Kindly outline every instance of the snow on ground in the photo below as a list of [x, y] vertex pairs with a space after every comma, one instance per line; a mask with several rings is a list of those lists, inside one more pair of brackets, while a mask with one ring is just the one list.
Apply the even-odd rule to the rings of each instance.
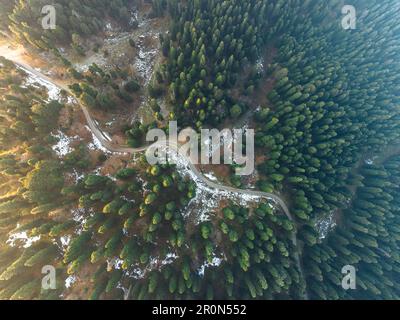
[[123, 195], [123, 196], [120, 197], [121, 199], [127, 202], [134, 203], [136, 203], [136, 201], [132, 199], [128, 199], [127, 197]]
[[[214, 143], [213, 138], [210, 136], [205, 139], [201, 141], [201, 151], [205, 151], [208, 157], [211, 161], [213, 154], [217, 154], [222, 149], [230, 150], [232, 153], [237, 147], [242, 148], [241, 144], [238, 144], [238, 138], [240, 138], [240, 133], [237, 134], [232, 131], [234, 130], [226, 129], [221, 131], [217, 138], [219, 137], [219, 140], [215, 141], [217, 143]], [[246, 123], [239, 129], [242, 130], [242, 134], [246, 134], [249, 127]], [[243, 137], [243, 141], [245, 141], [245, 137]], [[244, 151], [246, 150], [241, 150]]]
[[70, 275], [70, 276], [66, 278], [65, 283], [65, 287], [68, 288], [69, 288], [76, 282], [77, 278], [75, 275]]
[[372, 159], [366, 159], [365, 162], [365, 164], [369, 165], [373, 165], [374, 164], [374, 160]]
[[108, 31], [112, 31], [113, 29], [111, 23], [107, 23], [105, 27], [105, 30]]
[[85, 177], [85, 174], [81, 173], [77, 173], [79, 172], [74, 168], [72, 172], [71, 173], [67, 173], [67, 176], [71, 177], [75, 183], [75, 184], [79, 182], [78, 181]]
[[139, 49], [138, 57], [135, 62], [134, 65], [136, 69], [140, 75], [144, 80], [144, 83], [146, 87], [150, 82], [153, 72], [154, 65], [154, 61], [159, 51], [158, 48], [154, 49], [149, 48], [142, 45], [142, 43], [143, 39], [141, 35], [139, 43], [136, 45], [140, 48]]
[[70, 137], [64, 134], [62, 131], [58, 130], [56, 134], [52, 134], [50, 135], [58, 140], [58, 141], [54, 146], [53, 144], [52, 148], [60, 158], [63, 157], [73, 151], [73, 150], [70, 146], [73, 141], [80, 139], [79, 136]]
[[55, 100], [60, 100], [60, 88], [55, 85], [43, 79], [34, 74], [30, 71], [24, 68], [17, 66], [20, 69], [27, 73], [27, 76], [25, 80], [25, 85], [28, 86], [32, 86], [38, 88], [42, 86], [46, 88], [48, 92], [48, 101]]
[[[159, 34], [166, 32], [158, 26], [154, 26], [150, 20], [146, 18], [139, 18], [138, 23], [139, 37], [135, 40], [138, 53], [136, 58], [133, 64], [145, 87], [149, 85], [153, 77], [154, 72], [156, 69], [161, 57], [160, 50]], [[146, 108], [150, 98], [146, 89], [145, 94], [141, 97], [140, 108], [146, 115]], [[165, 103], [159, 103], [164, 117], [168, 116], [168, 112], [166, 112]], [[141, 122], [143, 122], [143, 115], [140, 114], [132, 118], [132, 122], [138, 119]]]
[[[156, 59], [160, 51], [159, 34], [163, 30], [154, 30], [151, 24], [151, 21], [147, 19], [139, 21], [138, 27], [141, 31], [139, 36], [136, 42], [136, 46], [138, 49], [138, 56], [135, 61], [134, 65], [140, 76], [143, 78], [145, 86], [149, 84], [153, 74], [154, 68], [156, 64]], [[155, 42], [155, 46], [144, 45], [150, 41]]]
[[138, 176], [136, 178], [139, 183], [140, 181], [140, 185], [141, 184], [143, 189], [147, 187], [149, 183], [148, 182], [148, 181], [143, 179], [142, 177]]
[[107, 271], [109, 272], [113, 269], [118, 270], [122, 269], [122, 266], [124, 262], [124, 260], [122, 260], [119, 258], [115, 258], [111, 259], [107, 259]]
[[129, 272], [128, 270], [127, 275], [127, 276], [136, 279], [143, 279], [146, 275], [148, 273], [154, 270], [159, 270], [164, 266], [170, 264], [172, 264], [175, 260], [179, 258], [179, 257], [176, 253], [172, 252], [168, 253], [165, 257], [161, 258], [162, 257], [150, 257], [150, 260], [148, 264], [145, 268], [142, 268], [137, 265], [133, 268], [133, 270]]
[[135, 267], [133, 271], [127, 273], [127, 276], [133, 278], [137, 280], [142, 279], [144, 279], [147, 270], [139, 267]]
[[161, 265], [167, 265], [173, 263], [173, 261], [174, 261], [179, 257], [174, 253], [170, 253], [166, 255], [165, 259], [161, 261]]
[[256, 65], [255, 65], [257, 72], [262, 73], [265, 71], [265, 66], [264, 68], [265, 61], [263, 57], [259, 58], [256, 62]]
[[105, 175], [101, 175], [104, 176], [115, 182], [118, 180], [114, 175], [107, 174]]
[[85, 128], [90, 132], [92, 136], [93, 142], [92, 142], [88, 144], [88, 148], [91, 150], [100, 150], [106, 154], [111, 154], [111, 152], [106, 149], [95, 135], [94, 135], [89, 126], [85, 125]]
[[204, 173], [204, 175], [208, 180], [217, 182], [219, 180], [217, 179], [219, 178], [215, 177], [214, 173], [210, 172], [211, 173]]
[[212, 267], [218, 267], [227, 259], [224, 257], [218, 257], [214, 256], [211, 262], [211, 263], [207, 261], [204, 262], [197, 271], [198, 275], [202, 277], [204, 276], [205, 272], [206, 269]]
[[[160, 270], [163, 266], [171, 264], [180, 257], [175, 253], [172, 252], [167, 254], [164, 258], [156, 257], [150, 257], [150, 260], [147, 266], [143, 268], [137, 265], [130, 271], [126, 271], [126, 276], [139, 280], [145, 278], [148, 273], [154, 270]], [[213, 258], [211, 262], [205, 261], [203, 263], [197, 270], [197, 273], [203, 278], [206, 269], [212, 267], [217, 267], [221, 265], [226, 258], [223, 254], [220, 258], [214, 254]], [[116, 269], [120, 269], [122, 265], [123, 261], [117, 258], [116, 258], [111, 261], [108, 261], [109, 267], [113, 267]]]
[[321, 240], [326, 238], [330, 231], [337, 225], [335, 220], [334, 217], [335, 216], [335, 212], [331, 212], [331, 213], [317, 220], [315, 226], [317, 231], [319, 235], [319, 239]]
[[242, 182], [246, 189], [255, 190], [257, 186], [256, 187], [256, 183], [259, 179], [259, 174], [256, 168], [250, 176], [246, 176], [243, 180], [242, 178]]
[[112, 120], [104, 124], [108, 127], [109, 127], [113, 125], [115, 123], [116, 119], [117, 118], [113, 117]]
[[[137, 43], [138, 49], [138, 56], [135, 60], [134, 65], [144, 80], [146, 84], [149, 83], [154, 65], [154, 60], [159, 51], [158, 33], [163, 31], [161, 30], [155, 30], [152, 20], [145, 16], [139, 14], [137, 10], [132, 10], [130, 24], [132, 26], [137, 25], [137, 28], [128, 32], [122, 32], [118, 29], [114, 29], [110, 23], [106, 23], [105, 28], [108, 34], [106, 39], [104, 39], [104, 44], [103, 49], [107, 49], [111, 57], [116, 57], [123, 58], [126, 54], [120, 50], [120, 46], [125, 44], [129, 39], [133, 38]], [[103, 52], [98, 52], [87, 57], [82, 61], [74, 65], [77, 70], [85, 73], [94, 62], [101, 67], [106, 68], [110, 68], [111, 66], [108, 58], [104, 57]], [[156, 40], [157, 48], [153, 48], [142, 45], [143, 39], [149, 36]], [[138, 41], [136, 41], [136, 37], [140, 37]]]
[[[88, 216], [88, 215], [85, 209], [83, 208], [72, 208], [70, 212], [71, 212], [72, 218], [74, 221], [78, 223], [78, 226], [75, 231], [75, 234], [79, 235], [80, 234], [81, 234], [84, 228], [84, 224], [86, 223]], [[92, 214], [91, 210], [90, 208], [89, 216]]]
[[83, 208], [79, 208], [75, 209], [72, 209], [71, 212], [73, 216], [73, 220], [77, 222], [82, 222], [85, 218], [85, 209]]
[[22, 232], [20, 232], [12, 234], [11, 234], [9, 238], [6, 242], [9, 246], [14, 247], [17, 245], [17, 242], [21, 243], [22, 241], [23, 247], [24, 248], [28, 248], [32, 246], [32, 244], [40, 240], [40, 234], [39, 236], [31, 237], [28, 236], [26, 231]]
[[139, 19], [139, 15], [137, 10], [133, 10], [129, 13], [131, 13], [130, 22], [129, 20], [129, 25], [132, 26], [136, 24], [137, 24], [138, 27], [140, 27]]
[[[189, 203], [187, 207], [182, 210], [182, 215], [186, 218], [190, 218], [196, 225], [202, 222], [209, 221], [211, 216], [219, 207], [221, 200], [229, 200], [236, 204], [247, 208], [252, 203], [258, 203], [262, 201], [262, 197], [244, 194], [242, 194], [221, 190], [211, 188], [199, 178], [196, 175], [190, 168], [188, 160], [180, 154], [176, 154], [176, 152], [167, 152], [171, 161], [176, 164], [177, 171], [181, 176], [190, 178], [196, 185], [196, 195]], [[274, 207], [270, 202], [269, 204], [273, 209]]]
[[101, 175], [101, 173], [102, 167], [97, 167], [97, 168], [93, 170], [92, 174], [97, 175]]
[[66, 236], [61, 236], [58, 240], [54, 239], [52, 240], [53, 244], [55, 244], [59, 249], [61, 251], [64, 253], [65, 253], [70, 243], [72, 238], [71, 235], [64, 235]]
[[65, 253], [65, 251], [68, 247], [70, 243], [71, 239], [71, 236], [69, 235], [64, 236], [60, 237], [61, 247], [62, 245], [62, 249]]

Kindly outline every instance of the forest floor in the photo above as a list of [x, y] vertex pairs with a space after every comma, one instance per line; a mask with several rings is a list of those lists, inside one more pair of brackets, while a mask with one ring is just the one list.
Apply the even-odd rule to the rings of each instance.
[[[274, 60], [278, 53], [276, 47], [267, 47], [264, 51], [264, 53], [257, 61], [255, 65], [248, 65], [240, 76], [231, 92], [234, 100], [249, 107], [237, 120], [230, 119], [223, 122], [220, 126], [220, 131], [224, 128], [235, 129], [253, 129], [257, 126], [254, 120], [254, 113], [258, 111], [261, 107], [272, 107], [267, 97], [273, 89], [275, 85], [276, 79], [268, 73], [268, 67]], [[198, 165], [199, 170], [206, 174], [212, 174], [216, 180], [226, 185], [233, 186], [231, 181], [232, 171], [229, 165], [219, 164], [221, 165]], [[258, 86], [251, 95], [243, 95], [243, 83], [245, 83], [251, 72], [254, 68], [262, 74], [262, 78]], [[241, 180], [243, 188], [251, 189], [256, 188], [256, 183], [260, 177], [256, 169], [253, 174], [249, 176], [242, 177]], [[264, 150], [258, 150], [255, 156], [255, 161], [256, 165], [264, 162], [269, 159]]]
[[[235, 87], [232, 91], [232, 95], [234, 99], [251, 107], [250, 108], [249, 112], [260, 106], [263, 107], [271, 107], [270, 103], [267, 97], [268, 93], [272, 91], [275, 85], [276, 79], [267, 72], [269, 72], [268, 67], [273, 62], [275, 58], [278, 54], [278, 50], [274, 46], [268, 47], [264, 50], [264, 54], [256, 61], [255, 65], [250, 65], [245, 67], [244, 71], [239, 78]], [[244, 95], [242, 85], [246, 83], [246, 79], [249, 77], [251, 72], [254, 68], [263, 76], [258, 87], [254, 91], [251, 95]]]
[[[163, 33], [167, 30], [168, 18], [164, 17], [148, 18], [151, 11], [151, 4], [146, 3], [138, 10], [134, 10], [133, 15], [131, 19], [137, 23], [137, 27], [132, 27], [132, 30], [126, 31], [121, 30], [111, 22], [106, 23], [106, 31], [102, 34], [85, 41], [86, 53], [84, 57], [80, 56], [72, 49], [60, 48], [64, 56], [70, 60], [78, 71], [87, 71], [90, 65], [94, 63], [106, 71], [116, 68], [127, 69], [130, 76], [136, 78], [143, 87], [134, 98], [134, 102], [127, 108], [119, 108], [109, 111], [102, 117], [98, 114], [93, 114], [99, 121], [100, 126], [105, 128], [115, 134], [125, 124], [130, 124], [135, 120], [147, 123], [153, 120], [152, 110], [146, 106], [149, 99], [147, 91], [147, 85], [151, 82], [155, 69], [156, 71], [163, 58], [160, 48], [159, 34]], [[135, 47], [132, 47], [129, 42], [132, 39], [135, 43]], [[97, 50], [93, 50], [96, 46]]]
[[[382, 165], [386, 161], [392, 157], [400, 154], [400, 144], [396, 144], [389, 147], [384, 150], [379, 154], [366, 153], [354, 168], [352, 171], [352, 174], [358, 174], [360, 169], [366, 165]], [[332, 226], [340, 225], [338, 226], [343, 225], [344, 217], [344, 210], [352, 207], [353, 201], [354, 201], [359, 187], [352, 185], [348, 186], [350, 197], [346, 205], [345, 209], [341, 209], [337, 209], [331, 213], [332, 219]]]

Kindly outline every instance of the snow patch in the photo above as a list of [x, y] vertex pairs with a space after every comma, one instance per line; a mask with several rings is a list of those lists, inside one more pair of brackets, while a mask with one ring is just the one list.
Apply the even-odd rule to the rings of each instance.
[[78, 208], [76, 209], [72, 209], [71, 212], [73, 216], [73, 220], [77, 222], [82, 222], [84, 220], [85, 210], [84, 208]]
[[74, 168], [72, 173], [67, 173], [68, 176], [72, 177], [72, 178], [76, 185], [79, 181], [80, 180], [85, 177], [85, 174], [79, 173], [78, 172], [75, 168]]
[[71, 209], [71, 212], [73, 220], [79, 224], [76, 230], [75, 231], [77, 235], [81, 234], [84, 228], [84, 224], [85, 224], [87, 220], [86, 216], [86, 212], [84, 208], [78, 208], [74, 209]]
[[68, 288], [69, 288], [76, 282], [77, 278], [75, 275], [73, 275], [69, 276], [67, 279], [66, 277], [65, 283], [65, 287]]
[[204, 173], [203, 175], [208, 179], [212, 181], [218, 181], [218, 179], [219, 178], [215, 177], [214, 173], [210, 172], [212, 173]]
[[60, 237], [60, 240], [63, 251], [67, 251], [66, 250], [68, 247], [71, 241], [71, 236], [69, 235], [64, 236]]
[[52, 134], [50, 135], [58, 140], [57, 144], [53, 145], [51, 149], [55, 151], [59, 158], [63, 157], [68, 154], [72, 152], [73, 150], [70, 146], [72, 142], [79, 139], [79, 136], [70, 137], [64, 134], [62, 131], [58, 130], [56, 134]]
[[164, 258], [156, 257], [150, 257], [150, 260], [148, 264], [145, 268], [142, 268], [137, 265], [136, 264], [131, 272], [127, 272], [127, 276], [136, 279], [143, 279], [150, 272], [154, 270], [161, 270], [163, 266], [171, 264], [177, 259], [180, 257], [175, 253], [172, 252], [167, 254]]
[[111, 154], [111, 152], [109, 151], [104, 147], [100, 141], [91, 130], [89, 126], [85, 125], [85, 128], [90, 132], [92, 136], [93, 142], [92, 142], [88, 144], [88, 148], [91, 150], [101, 150], [103, 153], [107, 154]]
[[256, 63], [255, 67], [257, 72], [260, 73], [264, 73], [265, 67], [265, 62], [264, 58], [260, 57], [262, 58], [259, 58], [256, 62]]
[[112, 120], [106, 123], [104, 124], [109, 127], [113, 125], [116, 120], [114, 116], [112, 119]]
[[374, 160], [372, 159], [366, 159], [365, 162], [365, 164], [369, 165], [373, 165], [374, 164]]
[[6, 242], [9, 246], [14, 247], [17, 245], [16, 242], [22, 242], [23, 246], [23, 248], [28, 248], [32, 246], [32, 244], [40, 240], [40, 234], [39, 236], [31, 237], [28, 236], [26, 231], [25, 231], [23, 232], [22, 232], [11, 234], [9, 238]]
[[[172, 160], [176, 165], [177, 172], [183, 177], [191, 179], [196, 184], [196, 193], [195, 198], [191, 199], [187, 207], [182, 210], [181, 214], [186, 218], [190, 218], [195, 225], [211, 220], [210, 219], [211, 214], [215, 212], [219, 207], [221, 200], [230, 200], [235, 204], [240, 206], [247, 207], [252, 203], [258, 203], [265, 199], [260, 196], [231, 192], [216, 188], [210, 188], [203, 180], [202, 181], [190, 167], [189, 160], [180, 154], [173, 152], [167, 151], [170, 160]], [[270, 203], [269, 203], [268, 204], [271, 208], [275, 207]]]
[[112, 31], [112, 27], [111, 23], [107, 23], [105, 26], [106, 31]]
[[337, 225], [335, 220], [334, 217], [335, 216], [334, 212], [331, 212], [331, 213], [317, 220], [315, 226], [317, 231], [319, 235], [319, 239], [321, 240], [325, 239], [331, 230]]
[[24, 68], [18, 66], [16, 67], [24, 71], [28, 75], [25, 80], [25, 85], [28, 86], [32, 86], [38, 88], [42, 86], [46, 88], [48, 92], [48, 101], [50, 101], [54, 100], [59, 101], [60, 99], [60, 94], [61, 90], [55, 85], [50, 82], [43, 79], [36, 75], [30, 71]]
[[155, 58], [158, 52], [158, 49], [154, 49], [150, 50], [140, 45], [139, 44], [139, 49], [138, 58], [135, 62], [134, 64], [136, 69], [140, 75], [144, 80], [145, 85], [149, 84], [153, 73], [154, 61]]
[[161, 261], [162, 266], [163, 265], [167, 265], [172, 263], [179, 257], [174, 253], [170, 253], [166, 255], [165, 259]]
[[122, 269], [122, 266], [124, 262], [124, 260], [118, 258], [114, 258], [110, 260], [107, 260], [107, 270], [110, 271], [114, 268], [114, 269], [118, 270]]
[[207, 261], [204, 262], [197, 271], [197, 272], [200, 277], [204, 277], [205, 271], [207, 268], [214, 267], [218, 267], [227, 259], [224, 257], [218, 257], [214, 256], [211, 262], [211, 263]]

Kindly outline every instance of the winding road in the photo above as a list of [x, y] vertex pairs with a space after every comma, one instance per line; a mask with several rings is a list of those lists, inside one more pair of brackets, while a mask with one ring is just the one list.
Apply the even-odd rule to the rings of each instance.
[[[145, 152], [150, 148], [166, 146], [179, 154], [187, 160], [189, 168], [199, 180], [210, 188], [216, 190], [267, 199], [278, 205], [290, 221], [294, 223], [296, 229], [292, 232], [291, 241], [297, 250], [294, 250], [294, 258], [303, 279], [305, 280], [304, 273], [301, 261], [297, 238], [297, 229], [295, 220], [291, 214], [289, 209], [285, 202], [282, 198], [275, 194], [252, 190], [239, 189], [219, 184], [211, 181], [205, 177], [195, 165], [191, 162], [190, 158], [186, 153], [182, 153], [179, 145], [168, 141], [158, 141], [151, 145], [135, 148], [113, 144], [99, 128], [86, 107], [80, 103], [75, 99], [76, 104], [79, 105], [86, 119], [88, 125], [92, 132], [106, 150], [115, 153], [125, 153], [132, 154]], [[7, 43], [0, 46], [0, 55], [11, 61], [20, 68], [25, 71], [34, 75], [47, 83], [65, 91], [72, 97], [74, 96], [66, 84], [50, 78], [38, 70], [26, 63], [25, 54], [21, 47], [13, 50]], [[303, 298], [308, 299], [307, 289]]]

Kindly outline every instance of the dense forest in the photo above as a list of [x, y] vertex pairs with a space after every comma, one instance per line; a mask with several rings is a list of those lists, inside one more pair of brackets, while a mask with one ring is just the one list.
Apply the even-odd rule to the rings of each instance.
[[[45, 299], [62, 298], [71, 293], [86, 299], [399, 299], [400, 259], [399, 194], [400, 160], [399, 156], [400, 116], [398, 91], [400, 84], [400, 44], [398, 19], [400, 3], [390, 0], [352, 1], [357, 10], [357, 29], [345, 31], [341, 25], [343, 0], [203, 0], [153, 0], [152, 17], [169, 15], [171, 19], [168, 33], [160, 34], [160, 45], [164, 59], [147, 88], [150, 97], [149, 106], [156, 116], [151, 126], [135, 123], [126, 131], [127, 141], [133, 147], [139, 147], [148, 128], [163, 125], [159, 103], [162, 99], [169, 109], [169, 117], [183, 127], [206, 128], [239, 123], [250, 114], [250, 124], [255, 127], [258, 164], [257, 190], [282, 195], [295, 219], [291, 220], [278, 208], [262, 201], [246, 207], [225, 200], [205, 221], [196, 222], [184, 212], [198, 191], [194, 182], [180, 175], [174, 165], [149, 166], [144, 156], [132, 159], [114, 175], [106, 176], [86, 170], [75, 183], [65, 182], [65, 175], [76, 167], [81, 155], [69, 155], [60, 161], [51, 150], [51, 133], [56, 127], [62, 103], [48, 100], [44, 88], [24, 85], [25, 73], [4, 58], [0, 62], [0, 239], [0, 299]], [[136, 1], [61, 1], [56, 5], [69, 14], [60, 18], [60, 29], [43, 32], [34, 26], [40, 14], [41, 1], [16, 2], [14, 7], [0, 0], [1, 13], [8, 20], [0, 26], [4, 30], [8, 27], [19, 41], [44, 49], [67, 43], [83, 52], [77, 40], [101, 32], [104, 17], [112, 18], [129, 28], [129, 9]], [[77, 72], [68, 61], [63, 61], [74, 80], [71, 89], [85, 107], [106, 112], [132, 102], [132, 95], [141, 89], [138, 81], [121, 70], [105, 71], [93, 63], [86, 73]], [[68, 289], [61, 285], [52, 291], [41, 290], [42, 265], [56, 266], [58, 283], [72, 276], [85, 277], [85, 289]], [[357, 269], [357, 290], [343, 290], [341, 269], [348, 264]], [[36, 240], [29, 246], [11, 237], [20, 232]], [[83, 214], [81, 220], [70, 220], [71, 209]], [[320, 221], [333, 220], [326, 231], [321, 231]], [[71, 240], [65, 245], [61, 244], [65, 237]]]
[[[104, 18], [109, 17], [120, 23], [123, 27], [128, 27], [131, 19], [130, 8], [135, 1], [123, 0], [95, 0], [73, 1], [64, 0], [60, 1], [45, 1], [41, 0], [25, 1], [2, 0], [0, 3], [1, 13], [3, 17], [2, 21], [3, 27], [8, 26], [9, 31], [22, 42], [26, 42], [35, 47], [43, 49], [55, 48], [56, 45], [65, 44], [70, 44], [80, 51], [84, 50], [81, 46], [81, 40], [96, 34], [104, 30]], [[53, 29], [43, 30], [41, 21], [44, 16], [41, 9], [46, 5], [53, 5], [56, 11], [56, 20], [57, 28]]]
[[[0, 77], [1, 113], [1, 128], [0, 132], [1, 148], [0, 165], [1, 195], [0, 214], [1, 242], [0, 259], [1, 263], [0, 288], [0, 295], [1, 299], [57, 298], [62, 289], [41, 292], [41, 272], [43, 265], [52, 265], [58, 268], [61, 264], [61, 255], [56, 242], [46, 235], [58, 224], [54, 221], [47, 219], [53, 210], [62, 210], [63, 202], [59, 196], [64, 183], [61, 164], [52, 157], [52, 151], [50, 147], [49, 134], [56, 126], [59, 112], [63, 105], [55, 101], [47, 102], [47, 90], [31, 86], [25, 87], [26, 74], [8, 61], [1, 59]], [[29, 236], [40, 238], [30, 246], [25, 247], [25, 242], [19, 243], [18, 238], [10, 244], [8, 240], [10, 231], [15, 234], [29, 232]], [[62, 274], [60, 271], [58, 280], [61, 281]]]
[[117, 68], [107, 72], [94, 63], [88, 67], [88, 72], [78, 72], [72, 67], [68, 70], [74, 79], [79, 81], [69, 86], [73, 94], [87, 107], [99, 110], [108, 111], [115, 110], [117, 106], [122, 107], [134, 101], [132, 95], [140, 90], [141, 86], [135, 78], [129, 76], [128, 71]]
[[[290, 197], [292, 205], [291, 212], [297, 216], [301, 239], [304, 244], [304, 254], [313, 258], [303, 260], [308, 273], [309, 289], [312, 298], [398, 298], [399, 293], [395, 284], [398, 279], [396, 230], [388, 230], [391, 218], [395, 219], [396, 207], [377, 202], [380, 220], [374, 217], [374, 211], [359, 218], [357, 208], [348, 207], [348, 203], [358, 204], [358, 197], [372, 199], [362, 191], [383, 193], [392, 185], [388, 180], [369, 187], [368, 173], [363, 184], [362, 177], [354, 173], [362, 160], [386, 153], [389, 146], [396, 145], [399, 135], [399, 115], [397, 91], [399, 63], [393, 58], [399, 54], [398, 29], [394, 16], [399, 13], [400, 6], [392, 1], [356, 1], [355, 8], [368, 10], [368, 14], [359, 13], [357, 30], [348, 31], [340, 27], [342, 1], [190, 1], [188, 6], [178, 5], [177, 1], [169, 1], [167, 7], [174, 19], [168, 36], [161, 39], [164, 53], [169, 59], [163, 73], [168, 85], [168, 97], [175, 108], [172, 118], [201, 127], [205, 125], [216, 125], [226, 117], [234, 120], [249, 107], [255, 110], [258, 105], [248, 106], [243, 98], [262, 88], [262, 80], [273, 79], [275, 84], [273, 90], [267, 93], [268, 102], [255, 113], [258, 151], [269, 159], [258, 167], [263, 177], [259, 182], [259, 189], [268, 192], [281, 192]], [[341, 267], [354, 264], [362, 274], [360, 289], [354, 292], [346, 292], [341, 287]], [[329, 239], [321, 241], [316, 225], [317, 219], [328, 215], [343, 214], [340, 225]], [[250, 68], [272, 48], [279, 52], [263, 75]], [[335, 253], [335, 246], [353, 242], [349, 238], [357, 239], [356, 245]], [[376, 266], [383, 264], [389, 256], [393, 260], [387, 270]], [[378, 173], [376, 178], [390, 178], [393, 174]], [[363, 203], [363, 209], [373, 210], [374, 204]], [[242, 90], [241, 96], [234, 100], [236, 90]], [[377, 243], [385, 235], [389, 242]], [[322, 270], [321, 261], [327, 261], [326, 269]], [[373, 175], [375, 168], [366, 168], [367, 172]], [[336, 240], [342, 236], [348, 237], [341, 242]], [[362, 186], [361, 190], [354, 191], [354, 186]], [[393, 196], [386, 196], [383, 200], [389, 201]]]
[[[398, 299], [399, 295], [398, 281], [399, 277], [399, 219], [397, 215], [399, 211], [399, 206], [397, 198], [399, 194], [399, 171], [400, 161], [399, 156], [394, 156], [373, 165], [363, 165], [356, 174], [352, 177], [358, 186], [357, 191], [353, 198], [351, 206], [343, 210], [343, 222], [324, 242], [313, 245], [307, 250], [304, 258], [305, 268], [308, 272], [308, 284], [312, 297], [320, 299]], [[349, 292], [337, 290], [342, 278], [340, 271], [344, 265], [352, 265], [357, 266], [358, 275], [357, 280], [358, 290]]]

